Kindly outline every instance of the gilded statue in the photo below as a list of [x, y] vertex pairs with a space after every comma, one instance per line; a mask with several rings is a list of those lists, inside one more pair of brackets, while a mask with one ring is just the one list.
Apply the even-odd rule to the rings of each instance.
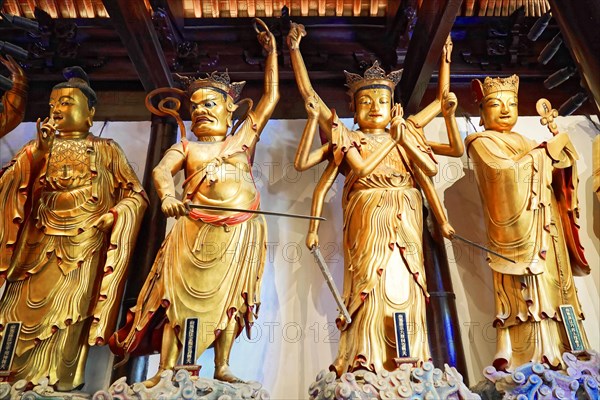
[[[341, 123], [334, 111], [328, 108], [312, 88], [299, 48], [301, 38], [307, 34], [302, 25], [293, 24], [287, 39], [297, 84], [306, 104], [308, 119], [297, 153], [295, 164], [301, 171], [327, 159], [328, 165], [315, 190], [312, 208], [313, 215], [320, 215], [325, 194], [339, 173], [345, 176], [342, 204], [344, 217], [343, 228], [343, 242], [345, 263], [343, 299], [353, 321], [347, 322], [341, 315], [337, 321], [341, 333], [338, 355], [331, 367], [338, 375], [360, 369], [375, 371], [395, 370], [396, 344], [394, 322], [394, 312], [406, 312], [409, 330], [410, 357], [422, 362], [430, 359], [425, 310], [428, 296], [423, 260], [422, 239], [423, 221], [422, 198], [424, 194], [445, 237], [451, 238], [454, 232], [448, 221], [430, 179], [438, 170], [434, 153], [458, 157], [464, 150], [455, 119], [456, 97], [448, 91], [451, 42], [445, 44], [440, 67], [440, 86], [437, 98], [420, 112], [404, 119], [401, 105], [393, 102], [394, 89], [401, 76], [401, 70], [388, 74], [376, 63], [362, 76], [346, 72], [352, 111], [359, 130], [351, 130]], [[423, 127], [441, 112], [444, 116], [448, 132], [449, 144], [433, 143], [424, 138]], [[328, 143], [310, 153], [310, 149], [317, 124], [327, 137]], [[307, 239], [308, 248], [318, 245], [318, 221], [311, 221]]]
[[593, 190], [596, 195], [597, 200], [600, 201], [600, 135], [597, 135], [594, 140], [593, 143]]
[[84, 71], [76, 66], [64, 70], [67, 81], [54, 86], [49, 98], [50, 116], [37, 122], [37, 138], [25, 145], [0, 173], [0, 207], [4, 211], [0, 223], [0, 271], [7, 284], [0, 303], [0, 327], [4, 328], [8, 322], [21, 321], [22, 325], [12, 369], [12, 380], [25, 379], [36, 385], [45, 377], [59, 390], [71, 390], [83, 385], [85, 367], [89, 346], [102, 345], [114, 331], [127, 272], [127, 267], [147, 201], [143, 189], [120, 147], [112, 140], [99, 138], [90, 133], [97, 99]]
[[0, 62], [11, 72], [11, 79], [13, 84], [11, 89], [4, 93], [2, 97], [1, 102], [4, 108], [0, 113], [0, 139], [21, 123], [24, 117], [28, 85], [26, 77], [20, 65], [9, 54], [5, 58], [0, 55]]
[[473, 81], [473, 88], [480, 107], [482, 132], [469, 135], [466, 139], [467, 152], [473, 163], [483, 207], [490, 249], [514, 261], [510, 262], [489, 253], [488, 260], [493, 276], [496, 315], [493, 323], [497, 330], [497, 344], [493, 364], [499, 370], [512, 370], [527, 362], [544, 362], [556, 368], [562, 365], [562, 353], [571, 350], [559, 307], [564, 304], [573, 306], [586, 349], [588, 345], [582, 323], [583, 315], [572, 276], [589, 274], [589, 268], [578, 240], [577, 227], [577, 179], [576, 166], [577, 154], [567, 134], [558, 133], [550, 139], [539, 144], [512, 130], [518, 119], [518, 77], [514, 75], [507, 78], [486, 78], [483, 83], [478, 80]]
[[[264, 93], [254, 109], [250, 104], [248, 113], [233, 125], [233, 112], [239, 107], [236, 103], [245, 82], [230, 83], [229, 74], [213, 72], [205, 79], [187, 80], [187, 90], [165, 89], [189, 100], [192, 123], [191, 130], [199, 141], [193, 142], [184, 138], [170, 148], [153, 171], [154, 184], [162, 201], [162, 212], [178, 220], [166, 237], [135, 305], [130, 311], [127, 325], [115, 335], [112, 347], [117, 354], [143, 354], [160, 349], [160, 361], [158, 373], [144, 383], [150, 387], [159, 382], [161, 372], [175, 367], [182, 347], [185, 321], [187, 317], [198, 317], [200, 322], [196, 344], [198, 356], [213, 344], [215, 352], [215, 379], [230, 382], [242, 382], [229, 368], [229, 359], [234, 340], [245, 328], [248, 335], [260, 307], [260, 290], [265, 258], [267, 228], [263, 215], [244, 212], [216, 211], [189, 207], [200, 205], [256, 210], [260, 207], [260, 194], [251, 175], [251, 158], [259, 138], [279, 99], [277, 54], [274, 36], [267, 30], [258, 33], [258, 40], [268, 54], [265, 62]], [[177, 198], [173, 176], [182, 169], [185, 174], [182, 198]], [[168, 100], [152, 110], [161, 115], [169, 114], [178, 117], [178, 113], [166, 107]], [[180, 104], [174, 97], [169, 102]]]

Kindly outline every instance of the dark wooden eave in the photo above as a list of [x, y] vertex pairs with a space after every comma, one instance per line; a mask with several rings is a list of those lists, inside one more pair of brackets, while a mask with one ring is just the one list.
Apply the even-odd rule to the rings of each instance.
[[[76, 25], [75, 44], [55, 37], [56, 25], [38, 38], [12, 28], [0, 27], [1, 37], [32, 51], [32, 56], [24, 64], [31, 83], [31, 94], [26, 120], [34, 120], [47, 113], [47, 97], [51, 86], [62, 79], [60, 71], [64, 65], [80, 64], [86, 69], [100, 98], [96, 119], [127, 120], [146, 120], [150, 117], [143, 104], [145, 93], [153, 88], [171, 85], [173, 74], [196, 74], [228, 69], [233, 81], [247, 80], [243, 95], [258, 100], [262, 91], [264, 54], [257, 42], [250, 18], [188, 18], [181, 1], [104, 0], [113, 19], [101, 18], [55, 19], [52, 23]], [[465, 4], [448, 0], [424, 1], [411, 40], [409, 33], [419, 0], [389, 0], [388, 7], [390, 14], [383, 16], [270, 17], [264, 19], [277, 37], [280, 66], [281, 99], [273, 118], [305, 118], [305, 110], [294, 81], [285, 40], [290, 19], [305, 25], [308, 33], [301, 46], [313, 85], [329, 106], [336, 109], [341, 116], [350, 116], [343, 71], [361, 72], [378, 58], [387, 70], [405, 67], [400, 89], [408, 112], [434, 98], [440, 49], [451, 24], [453, 10], [460, 7], [460, 14], [465, 14]], [[545, 96], [557, 107], [580, 90], [577, 76], [552, 91], [543, 87], [544, 78], [572, 61], [568, 49], [562, 48], [546, 66], [536, 62], [537, 55], [559, 30], [555, 20], [537, 42], [527, 42], [524, 37], [535, 19], [526, 17], [520, 28], [521, 41], [516, 48], [509, 48], [512, 18], [506, 17], [459, 17], [452, 26], [454, 46], [450, 88], [459, 96], [459, 112], [477, 116], [477, 107], [471, 102], [470, 79], [515, 74], [521, 76], [520, 115], [535, 115], [535, 100]], [[76, 55], [60, 53], [71, 44], [77, 46]], [[594, 113], [595, 109], [586, 104], [578, 113]], [[514, 62], [506, 62], [509, 50], [516, 54]], [[148, 5], [155, 11], [151, 16]]]

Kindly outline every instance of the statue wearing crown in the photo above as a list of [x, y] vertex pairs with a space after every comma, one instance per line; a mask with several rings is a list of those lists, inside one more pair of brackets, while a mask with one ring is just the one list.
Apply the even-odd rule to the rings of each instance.
[[25, 145], [0, 172], [0, 208], [4, 211], [0, 221], [0, 275], [6, 286], [0, 304], [0, 330], [7, 335], [9, 324], [21, 322], [21, 328], [16, 343], [10, 381], [25, 380], [35, 385], [46, 379], [59, 390], [71, 390], [83, 385], [89, 346], [103, 345], [114, 332], [129, 262], [147, 201], [143, 188], [120, 147], [113, 140], [96, 137], [89, 130], [92, 125], [97, 98], [84, 71], [77, 66], [64, 70], [67, 81], [54, 86], [49, 99], [49, 117], [37, 122], [37, 138]]
[[[162, 212], [178, 219], [165, 239], [134, 307], [130, 310], [126, 326], [113, 337], [111, 347], [115, 353], [138, 355], [160, 350], [159, 372], [145, 383], [149, 388], [159, 383], [162, 371], [175, 368], [184, 340], [184, 326], [186, 318], [197, 317], [199, 321], [196, 350], [198, 356], [213, 344], [215, 351], [215, 378], [227, 382], [242, 382], [229, 369], [229, 358], [235, 338], [246, 328], [248, 336], [260, 305], [260, 289], [265, 257], [267, 231], [264, 216], [247, 212], [190, 208], [194, 206], [215, 206], [225, 209], [257, 210], [260, 205], [260, 194], [251, 175], [251, 157], [261, 134], [279, 99], [276, 44], [273, 35], [267, 30], [258, 33], [258, 39], [266, 51], [264, 93], [258, 104], [234, 125], [233, 112], [239, 107], [236, 103], [244, 83], [231, 83], [228, 73], [212, 73], [206, 79], [186, 80], [187, 90], [161, 88], [149, 94], [147, 104], [155, 114], [176, 116], [183, 132], [181, 141], [170, 148], [153, 171], [154, 184], [162, 202]], [[191, 129], [198, 142], [187, 141], [177, 109], [167, 108], [168, 104], [181, 104], [175, 97], [163, 99], [157, 108], [151, 105], [150, 97], [163, 92], [171, 92], [189, 101], [192, 124]], [[182, 198], [176, 198], [173, 176], [182, 169], [185, 174]]]
[[[567, 351], [587, 349], [589, 345], [582, 325], [583, 315], [572, 276], [589, 274], [590, 270], [579, 241], [577, 220], [578, 214], [576, 161], [578, 156], [567, 134], [559, 132], [553, 120], [557, 113], [544, 98], [538, 102], [538, 111], [554, 135], [551, 139], [539, 144], [513, 131], [518, 117], [518, 77], [514, 75], [506, 78], [485, 78], [483, 83], [478, 80], [473, 80], [473, 89], [480, 106], [481, 121], [486, 131], [469, 135], [466, 140], [467, 152], [473, 163], [483, 206], [490, 249], [514, 262], [511, 262], [490, 253], [487, 258], [493, 273], [496, 315], [493, 323], [497, 330], [497, 347], [493, 365], [498, 370], [514, 371], [517, 367], [530, 362], [547, 363], [553, 368], [563, 367], [562, 354]], [[573, 311], [565, 313], [560, 311], [564, 306]]]
[[[303, 170], [326, 160], [328, 165], [315, 190], [312, 211], [314, 215], [320, 215], [325, 194], [339, 173], [345, 176], [342, 205], [344, 217], [343, 228], [343, 243], [345, 264], [343, 299], [352, 321], [341, 316], [336, 320], [341, 333], [338, 354], [330, 368], [338, 377], [347, 372], [366, 370], [377, 372], [395, 370], [397, 353], [394, 315], [403, 312], [408, 328], [409, 358], [417, 364], [430, 359], [425, 313], [428, 295], [423, 257], [422, 240], [423, 221], [422, 198], [424, 194], [445, 236], [451, 238], [454, 232], [447, 219], [430, 178], [438, 172], [434, 153], [460, 157], [463, 150], [454, 115], [457, 104], [455, 96], [448, 92], [451, 41], [446, 43], [442, 57], [439, 96], [434, 102], [417, 114], [404, 119], [402, 107], [394, 102], [394, 90], [401, 77], [401, 70], [388, 74], [376, 63], [362, 76], [346, 72], [352, 111], [359, 130], [348, 129], [317, 95], [311, 85], [299, 48], [300, 40], [306, 33], [302, 25], [293, 24], [287, 39], [297, 83], [306, 104], [308, 121], [298, 149], [295, 166]], [[449, 144], [431, 143], [424, 137], [423, 129], [440, 111], [444, 115], [448, 130]], [[317, 123], [329, 142], [310, 153], [311, 145]], [[312, 220], [306, 242], [309, 249], [318, 246], [318, 222]]]

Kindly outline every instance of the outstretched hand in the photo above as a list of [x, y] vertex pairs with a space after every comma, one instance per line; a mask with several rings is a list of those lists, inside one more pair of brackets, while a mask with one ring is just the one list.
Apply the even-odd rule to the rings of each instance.
[[270, 31], [265, 31], [267, 32], [260, 32], [257, 36], [259, 42], [266, 52], [270, 54], [276, 51], [276, 44], [274, 36]]
[[453, 47], [453, 43], [451, 39], [451, 38], [450, 34], [447, 38], [445, 43], [442, 49], [442, 56], [444, 60], [447, 64], [451, 62], [451, 56]]
[[392, 137], [392, 139], [398, 143], [402, 143], [404, 136], [404, 132], [406, 127], [404, 118], [403, 117], [403, 109], [400, 103], [396, 103], [393, 107], [391, 111], [391, 116], [392, 116], [390, 128], [390, 134]]
[[188, 209], [184, 203], [174, 197], [170, 196], [165, 196], [163, 200], [162, 199], [161, 209], [167, 217], [173, 217], [178, 218], [184, 216], [188, 214]]
[[257, 37], [259, 42], [264, 49], [270, 54], [276, 52], [276, 44], [274, 36], [271, 32], [266, 24], [259, 18], [254, 18], [253, 21], [254, 28], [257, 33]]
[[290, 50], [294, 50], [299, 48], [300, 42], [302, 38], [307, 35], [305, 28], [302, 24], [298, 24], [291, 22], [290, 29], [287, 38], [287, 44]]
[[442, 108], [441, 106], [443, 116], [446, 117], [454, 116], [457, 108], [458, 102], [456, 95], [452, 92], [444, 91], [442, 98]]
[[49, 151], [54, 139], [56, 130], [56, 126], [53, 121], [52, 123], [47, 116], [43, 121], [39, 117], [36, 123], [37, 131], [37, 145], [38, 149], [45, 152]]
[[309, 250], [311, 250], [319, 244], [318, 234], [316, 232], [310, 231], [309, 231], [306, 238], [306, 246], [307, 246]]
[[104, 232], [109, 232], [112, 228], [114, 224], [114, 216], [111, 212], [107, 212], [109, 213], [104, 214], [95, 221], [92, 225], [92, 227], [96, 228], [101, 231]]
[[454, 237], [455, 231], [453, 227], [447, 222], [443, 223], [440, 228], [441, 230], [442, 236], [448, 239], [452, 240]]

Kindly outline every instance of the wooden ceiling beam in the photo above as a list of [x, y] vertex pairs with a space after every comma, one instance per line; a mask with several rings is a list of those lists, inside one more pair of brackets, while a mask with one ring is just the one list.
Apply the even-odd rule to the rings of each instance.
[[416, 24], [409, 45], [404, 63], [404, 71], [400, 84], [398, 85], [400, 98], [406, 113], [412, 114], [416, 112], [441, 54], [442, 49], [447, 37], [450, 33], [452, 26], [462, 4], [462, 0], [431, 0], [422, 3], [418, 11]]
[[145, 90], [150, 91], [159, 87], [173, 86], [173, 80], [150, 16], [143, 0], [103, 0], [104, 5], [110, 16], [114, 26], [127, 50], [132, 63]]
[[600, 4], [596, 2], [575, 2], [563, 0], [550, 0], [552, 14], [557, 20], [564, 39], [579, 70], [582, 81], [593, 98], [598, 110], [600, 110], [600, 57], [600, 39], [598, 35], [597, 23], [600, 19]]

